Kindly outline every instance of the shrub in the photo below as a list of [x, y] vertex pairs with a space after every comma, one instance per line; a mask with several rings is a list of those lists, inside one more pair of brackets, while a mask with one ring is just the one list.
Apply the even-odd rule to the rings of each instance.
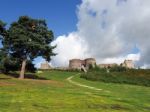
[[125, 67], [119, 66], [115, 66], [110, 68], [110, 72], [123, 72], [129, 70]]
[[86, 74], [81, 74], [81, 78], [84, 78], [88, 80], [96, 81], [100, 81], [110, 83], [121, 83], [132, 84], [146, 86], [150, 86], [150, 70], [144, 70], [138, 69], [140, 70], [133, 69], [129, 69], [127, 70], [122, 72], [118, 71], [120, 72], [116, 72], [114, 71], [109, 73], [105, 72], [97, 71], [91, 71]]
[[105, 68], [100, 68], [99, 66], [95, 65], [95, 67], [92, 66], [91, 68], [90, 66], [88, 71], [97, 71], [102, 72], [106, 72], [108, 70]]

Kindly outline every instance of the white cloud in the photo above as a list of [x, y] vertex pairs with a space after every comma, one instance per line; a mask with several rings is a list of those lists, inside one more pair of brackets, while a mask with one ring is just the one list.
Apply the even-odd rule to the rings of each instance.
[[83, 58], [88, 57], [86, 51], [87, 47], [86, 49], [86, 43], [85, 45], [84, 40], [81, 40], [83, 39], [79, 37], [77, 33], [71, 33], [67, 36], [63, 35], [64, 36], [60, 36], [51, 44], [53, 45], [57, 45], [56, 49], [54, 51], [55, 53], [59, 53], [54, 57], [53, 56], [52, 64], [55, 66], [68, 66], [68, 63], [69, 59], [76, 58]]
[[139, 61], [140, 59], [140, 53], [136, 53], [138, 54], [129, 54], [124, 58], [128, 60]]
[[[140, 60], [140, 53], [137, 53], [137, 54], [129, 54], [125, 56], [122, 56], [122, 57], [120, 56], [120, 57], [114, 57], [114, 58], [106, 58], [101, 61], [100, 61], [100, 63], [104, 63], [107, 64], [107, 63], [117, 63], [117, 64], [121, 64], [124, 60], [133, 60], [134, 62], [136, 62]], [[99, 61], [98, 62], [99, 62]]]
[[144, 64], [144, 65], [139, 68], [145, 69], [150, 68], [150, 64]]
[[[149, 32], [150, 27], [149, 22], [150, 24], [150, 0], [82, 0], [82, 3], [78, 7], [78, 21], [77, 26], [78, 30], [69, 34], [68, 36], [64, 35], [57, 38], [53, 43], [58, 45], [55, 51], [59, 54], [53, 58], [52, 64], [59, 66], [68, 66], [68, 60], [72, 58], [78, 58], [95, 57], [99, 63], [104, 62], [122, 62], [125, 58], [129, 59], [140, 60], [139, 64], [142, 65], [146, 64], [150, 64], [150, 57], [149, 59], [150, 51], [150, 30]], [[132, 54], [131, 49], [135, 48], [135, 43], [140, 51], [140, 53], [136, 54]]]

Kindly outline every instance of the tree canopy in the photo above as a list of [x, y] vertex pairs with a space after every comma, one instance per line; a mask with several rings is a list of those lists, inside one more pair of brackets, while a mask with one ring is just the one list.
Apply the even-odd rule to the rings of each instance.
[[[53, 48], [54, 50], [55, 46], [51, 46], [51, 42], [53, 41], [54, 37], [52, 30], [49, 30], [48, 28], [45, 20], [38, 19], [34, 19], [30, 17], [26, 16], [20, 16], [19, 19], [11, 24], [7, 31], [5, 31], [4, 26], [6, 25], [2, 22], [0, 22], [0, 34], [4, 37], [2, 41], [4, 48], [11, 56], [20, 59], [22, 62], [22, 66], [20, 76], [20, 78], [24, 78], [25, 67], [26, 65], [27, 60], [29, 60], [31, 61], [38, 56], [41, 56], [48, 61], [50, 61], [52, 56], [56, 55], [53, 52]], [[6, 33], [5, 35], [4, 31], [8, 33]]]

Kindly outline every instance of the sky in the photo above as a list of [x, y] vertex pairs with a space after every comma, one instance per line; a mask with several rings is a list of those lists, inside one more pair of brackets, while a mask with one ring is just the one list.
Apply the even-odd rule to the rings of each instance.
[[[17, 20], [19, 16], [26, 15], [30, 16], [34, 18], [45, 19], [47, 22], [49, 29], [51, 29], [54, 33], [55, 38], [56, 38], [61, 35], [68, 34], [73, 31], [77, 29], [76, 25], [77, 21], [77, 15], [76, 17], [77, 8], [77, 4], [78, 6], [81, 2], [81, 0], [0, 0], [0, 20], [1, 20], [7, 23], [7, 27], [9, 27], [9, 26], [12, 22]], [[40, 63], [37, 65], [39, 68], [39, 64], [44, 60], [40, 58], [37, 58], [34, 63]], [[2, 47], [2, 46], [0, 43], [0, 47]]]
[[45, 19], [47, 22], [50, 29], [52, 29], [56, 37], [60, 35], [67, 34], [72, 31], [75, 30], [76, 30], [76, 25], [77, 21], [76, 10], [77, 5], [81, 3], [81, 1], [79, 0], [0, 0], [0, 19], [4, 21], [9, 25], [12, 22], [17, 20], [19, 16], [26, 15], [30, 16], [34, 18], [38, 18]]
[[[53, 51], [59, 54], [53, 58], [52, 56], [52, 61], [49, 63], [53, 66], [68, 66], [70, 59], [74, 58], [78, 58], [82, 59], [92, 57], [97, 59], [97, 63], [116, 63], [120, 64], [122, 62], [126, 59], [130, 59], [134, 61], [137, 67], [148, 68], [150, 67], [150, 57], [149, 59], [150, 51], [150, 31], [149, 33], [150, 25], [150, 0], [15, 0], [11, 1], [5, 0], [0, 0], [1, 4], [0, 11], [0, 18], [8, 23], [8, 24], [16, 20], [19, 16], [24, 15], [28, 15], [34, 18], [43, 18], [47, 21], [49, 28], [53, 30], [55, 35], [55, 39], [52, 43], [52, 45], [57, 45], [57, 48]], [[39, 57], [34, 62], [36, 65], [36, 67], [39, 67], [41, 62], [45, 61]]]

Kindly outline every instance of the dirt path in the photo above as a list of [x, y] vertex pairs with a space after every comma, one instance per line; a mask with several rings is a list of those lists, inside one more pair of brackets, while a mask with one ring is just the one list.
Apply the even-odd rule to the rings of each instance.
[[[100, 91], [103, 90], [95, 87], [85, 85], [74, 81], [72, 81], [72, 78], [75, 76], [71, 76], [66, 79], [66, 80], [71, 83], [78, 86], [88, 88], [94, 90]], [[80, 74], [75, 74], [78, 75]]]

